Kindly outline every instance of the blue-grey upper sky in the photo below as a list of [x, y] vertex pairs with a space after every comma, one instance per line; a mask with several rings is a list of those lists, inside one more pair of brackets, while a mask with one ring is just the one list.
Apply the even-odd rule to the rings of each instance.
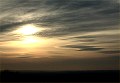
[[[81, 70], [87, 70], [110, 69], [118, 69], [118, 62], [119, 62], [118, 58], [120, 53], [119, 38], [119, 20], [119, 15], [120, 11], [119, 10], [120, 4], [119, 0], [0, 0], [0, 51], [1, 65], [2, 65], [1, 69], [24, 70]], [[35, 28], [40, 30], [36, 31], [35, 32]], [[16, 66], [19, 64], [21, 66]]]

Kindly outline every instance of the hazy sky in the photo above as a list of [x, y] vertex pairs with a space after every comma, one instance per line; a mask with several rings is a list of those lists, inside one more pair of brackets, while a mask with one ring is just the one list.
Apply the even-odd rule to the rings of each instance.
[[0, 69], [15, 70], [111, 70], [119, 68], [119, 58], [120, 50], [119, 25], [119, 9], [120, 5], [119, 0], [0, 0], [0, 65], [1, 65]]

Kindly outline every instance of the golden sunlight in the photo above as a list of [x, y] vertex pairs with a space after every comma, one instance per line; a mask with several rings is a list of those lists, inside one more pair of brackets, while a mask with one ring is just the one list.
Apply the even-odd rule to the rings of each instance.
[[[41, 44], [42, 44], [47, 40], [44, 40], [40, 38], [35, 36], [34, 33], [35, 35], [38, 31], [39, 32], [43, 30], [43, 28], [38, 27], [32, 24], [26, 24], [28, 25], [23, 25], [17, 28], [19, 29], [16, 30], [12, 32], [18, 35], [23, 35], [19, 37], [21, 38], [20, 39], [17, 43], [15, 40], [14, 44], [19, 44], [21, 48], [22, 47], [26, 48], [31, 47], [29, 48], [38, 47], [40, 43]], [[43, 43], [43, 41], [44, 41], [44, 42]]]
[[25, 44], [36, 43], [40, 41], [36, 38], [32, 36], [27, 36], [29, 37], [25, 37], [25, 39], [23, 41]]
[[44, 43], [43, 40], [44, 39], [39, 39], [36, 37], [32, 36], [28, 36], [24, 38], [21, 42], [21, 44], [25, 47], [34, 47], [39, 46], [39, 44], [43, 43], [42, 44]]

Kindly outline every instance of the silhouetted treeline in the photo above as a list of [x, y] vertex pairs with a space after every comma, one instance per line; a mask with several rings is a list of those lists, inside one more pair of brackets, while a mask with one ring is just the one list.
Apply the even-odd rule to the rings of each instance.
[[119, 70], [111, 71], [113, 70], [104, 71], [100, 70], [102, 71], [60, 71], [56, 72], [52, 71], [45, 71], [47, 72], [43, 71], [1, 71], [0, 80], [2, 82], [19, 82], [17, 81], [22, 82], [119, 82]]

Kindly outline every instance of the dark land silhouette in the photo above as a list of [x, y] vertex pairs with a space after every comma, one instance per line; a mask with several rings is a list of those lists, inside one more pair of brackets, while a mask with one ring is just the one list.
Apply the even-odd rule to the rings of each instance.
[[88, 71], [12, 71], [4, 70], [6, 71], [1, 71], [0, 80], [2, 82], [119, 82], [119, 70], [104, 70]]

